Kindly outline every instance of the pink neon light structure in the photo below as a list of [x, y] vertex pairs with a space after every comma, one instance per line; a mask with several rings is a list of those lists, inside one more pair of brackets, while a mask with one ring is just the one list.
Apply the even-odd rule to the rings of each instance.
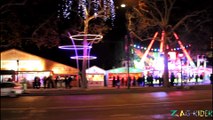
[[65, 45], [57, 47], [60, 49], [71, 50], [77, 50], [90, 49], [92, 48], [92, 46], [88, 46], [78, 45]]
[[156, 32], [148, 47], [143, 56], [141, 60], [141, 62], [144, 62], [146, 57], [147, 57], [148, 54], [156, 38], [158, 34], [158, 32]]
[[183, 52], [189, 61], [191, 66], [195, 68], [196, 67], [193, 61], [186, 50], [179, 38], [177, 34], [175, 33], [173, 34], [178, 42], [178, 43], [183, 51]]
[[163, 32], [162, 30], [161, 38], [160, 47], [160, 51], [158, 52], [163, 52], [163, 41], [165, 34], [164, 30]]
[[[190, 64], [192, 67], [196, 67], [192, 59], [189, 55], [187, 51], [180, 40], [177, 34], [176, 33], [172, 34], [176, 37], [175, 38], [178, 42], [178, 43], [183, 51], [184, 54], [190, 63]], [[156, 38], [158, 34], [158, 32], [156, 32], [147, 49], [142, 57], [141, 62], [140, 60], [140, 64], [144, 62], [146, 57], [147, 57], [148, 54]], [[161, 36], [162, 34], [161, 39], [160, 48], [160, 52], [163, 52], [163, 40], [165, 36], [165, 31], [162, 31]], [[170, 46], [166, 46], [168, 50], [168, 48]]]
[[[79, 64], [78, 60], [82, 60], [84, 59], [88, 60], [88, 67], [89, 65], [89, 61], [92, 60], [97, 59], [97, 57], [95, 56], [90, 56], [90, 51], [92, 47], [92, 43], [95, 41], [98, 41], [102, 39], [103, 37], [102, 35], [94, 34], [82, 34], [72, 35], [68, 32], [69, 37], [72, 42], [73, 45], [65, 45], [57, 47], [60, 49], [70, 50], [74, 50], [75, 52], [75, 56], [71, 56], [70, 58], [72, 59], [76, 59], [77, 67], [79, 70]], [[87, 37], [87, 41], [90, 41], [90, 44], [84, 45], [77, 45], [76, 46], [75, 41], [83, 41], [85, 36]], [[78, 55], [78, 50], [85, 50], [83, 49], [88, 50], [87, 55]]]

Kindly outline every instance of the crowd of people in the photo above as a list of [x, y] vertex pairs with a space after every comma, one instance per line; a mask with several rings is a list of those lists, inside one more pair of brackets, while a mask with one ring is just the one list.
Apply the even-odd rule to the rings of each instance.
[[[120, 88], [120, 86], [141, 86], [143, 87], [147, 85], [151, 87], [152, 86], [153, 88], [154, 84], [154, 82], [153, 84], [154, 79], [152, 75], [151, 74], [146, 77], [144, 76], [136, 78], [137, 77], [130, 77], [125, 79], [124, 77], [120, 78], [120, 76], [113, 76], [112, 81], [112, 87], [116, 87]], [[159, 82], [160, 87], [161, 86], [163, 82], [163, 79], [162, 78], [158, 78]]]
[[[133, 86], [146, 87], [144, 86], [154, 87], [154, 85], [163, 86], [163, 77], [158, 77], [151, 75], [153, 74], [148, 74], [147, 76], [143, 75], [137, 78], [133, 76], [134, 77], [125, 78], [118, 75], [117, 76], [113, 76], [112, 81], [112, 87], [116, 87], [119, 88], [122, 86], [130, 86], [135, 87]], [[42, 78], [38, 77], [35, 77], [33, 83], [32, 81], [32, 86], [34, 89], [38, 89], [42, 87], [46, 89], [47, 88], [71, 88], [72, 86], [72, 81], [76, 78], [73, 76], [66, 76], [62, 78], [60, 76], [56, 76], [54, 79], [53, 76], [50, 76], [46, 77], [46, 76]], [[177, 81], [177, 76], [172, 72], [169, 77], [170, 86], [174, 86], [178, 84]], [[195, 86], [197, 84], [204, 79], [203, 75], [201, 74], [199, 75], [197, 74], [193, 76], [188, 80], [192, 79], [196, 80], [194, 82]], [[27, 81], [25, 77], [20, 83], [23, 84], [23, 88], [27, 89]], [[210, 84], [213, 84], [213, 74], [210, 74], [209, 78], [210, 80]], [[13, 82], [14, 81], [10, 78], [6, 81], [11, 82]], [[182, 82], [181, 83], [182, 85]]]
[[63, 79], [60, 78], [60, 76], [58, 76], [55, 78], [54, 78], [51, 76], [45, 77], [47, 76], [43, 77], [41, 80], [39, 77], [35, 77], [33, 83], [32, 82], [33, 88], [37, 89], [41, 88], [41, 85], [43, 85], [43, 88], [56, 88], [60, 87], [71, 88], [72, 86], [73, 77], [71, 76], [67, 76]]
[[[158, 83], [155, 85], [162, 86], [163, 86], [163, 77], [155, 76], [154, 78], [152, 74], [148, 74], [147, 76], [142, 75], [142, 76], [137, 78], [135, 77], [129, 77], [129, 80], [127, 77], [126, 79], [122, 77], [121, 79], [120, 76], [113, 76], [112, 81], [112, 87], [116, 87], [120, 88], [120, 86], [137, 86], [145, 87], [146, 86], [152, 87], [154, 86], [154, 81], [156, 81], [155, 83]], [[174, 86], [178, 84], [177, 82], [177, 78], [178, 79], [176, 75], [172, 72], [169, 77], [170, 81], [169, 79], [170, 86]], [[198, 75], [198, 74], [189, 79], [195, 79], [195, 80], [194, 84], [198, 84], [200, 79], [201, 82], [204, 78], [202, 74]], [[210, 75], [210, 81], [212, 85], [213, 83], [213, 74]], [[183, 84], [184, 83], [187, 82], [183, 80]], [[181, 83], [182, 85], [182, 82]]]

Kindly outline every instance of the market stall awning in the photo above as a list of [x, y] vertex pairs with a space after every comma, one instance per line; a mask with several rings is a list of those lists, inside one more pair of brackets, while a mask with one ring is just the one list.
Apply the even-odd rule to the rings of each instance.
[[[128, 68], [126, 67], [121, 67], [119, 68], [111, 69], [106, 72], [110, 73], [127, 73], [128, 72]], [[142, 71], [142, 69], [135, 68], [133, 67], [129, 67], [129, 73], [141, 73]]]
[[89, 68], [86, 70], [87, 75], [88, 74], [105, 74], [107, 72], [105, 70], [96, 66], [93, 66]]

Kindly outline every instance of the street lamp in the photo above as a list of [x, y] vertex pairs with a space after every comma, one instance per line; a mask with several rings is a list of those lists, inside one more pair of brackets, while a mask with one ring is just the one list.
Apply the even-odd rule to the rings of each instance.
[[18, 81], [18, 77], [19, 65], [19, 60], [17, 60], [17, 83]]
[[[127, 66], [127, 86], [129, 90], [131, 85], [130, 81], [131, 83], [130, 78], [130, 43], [131, 37], [129, 32], [127, 26], [125, 26], [126, 31], [125, 42], [125, 50], [126, 54]], [[128, 10], [129, 9], [130, 9], [126, 4], [122, 4], [119, 6], [123, 9], [120, 9], [125, 11], [122, 12], [122, 16], [126, 16], [125, 15]]]
[[183, 75], [182, 74], [182, 65], [183, 57], [183, 53], [181, 53], [178, 55], [180, 59], [181, 71], [181, 87], [183, 85], [182, 80]]
[[129, 90], [131, 84], [130, 81], [131, 83], [129, 73], [131, 72], [129, 71], [130, 65], [129, 67], [130, 59], [130, 52], [129, 45], [130, 47], [129, 42], [130, 37], [128, 32], [127, 35], [125, 38], [126, 39], [126, 43], [125, 47], [127, 56], [126, 55], [127, 59], [127, 85]]
[[126, 4], [121, 4], [120, 6], [123, 8], [127, 7], [126, 6]]

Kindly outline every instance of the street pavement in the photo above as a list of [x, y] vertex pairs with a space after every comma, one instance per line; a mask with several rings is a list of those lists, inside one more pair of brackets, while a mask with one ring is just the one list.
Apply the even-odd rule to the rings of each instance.
[[168, 87], [170, 88], [162, 87], [157, 87], [159, 86], [153, 87], [147, 87], [149, 86], [143, 87], [129, 87], [131, 88], [123, 87], [118, 88], [116, 87], [91, 87], [85, 88], [87, 89], [77, 87], [67, 88], [49, 88], [43, 89], [45, 88], [35, 89], [27, 89], [24, 94], [21, 95], [24, 96], [48, 96], [55, 95], [53, 96], [70, 95], [78, 95], [97, 94], [113, 94], [132, 93], [137, 93], [156, 92], [163, 92], [178, 91], [197, 90], [212, 90], [212, 85], [208, 84], [202, 84], [198, 85], [190, 85], [178, 86]]

